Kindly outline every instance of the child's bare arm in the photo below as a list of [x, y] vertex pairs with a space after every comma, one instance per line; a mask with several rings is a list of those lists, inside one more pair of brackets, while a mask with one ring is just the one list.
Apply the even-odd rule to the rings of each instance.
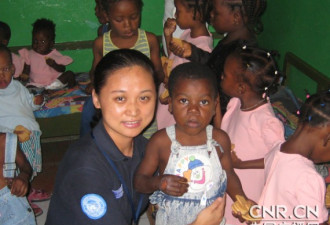
[[166, 47], [168, 55], [169, 56], [171, 52], [169, 46], [172, 39], [172, 36], [176, 28], [176, 20], [173, 18], [168, 18], [164, 25], [164, 34], [166, 45]]
[[50, 58], [46, 58], [46, 64], [48, 65], [58, 72], [65, 72], [66, 68], [66, 66], [56, 63], [56, 61], [54, 59]]
[[264, 167], [264, 158], [257, 159], [253, 160], [242, 161], [242, 160], [238, 158], [235, 151], [231, 151], [231, 155], [233, 167], [239, 169], [263, 169]]
[[221, 145], [224, 151], [224, 153], [222, 154], [218, 152], [219, 155], [221, 155], [220, 160], [222, 167], [226, 172], [227, 176], [227, 192], [231, 198], [235, 201], [236, 201], [236, 195], [240, 195], [245, 197], [246, 198], [245, 194], [243, 191], [241, 183], [238, 177], [233, 168], [230, 153], [230, 148], [231, 144], [230, 140], [228, 136], [224, 131], [220, 130], [218, 130], [214, 128], [214, 132], [215, 131], [213, 136], [217, 142]]
[[32, 169], [24, 154], [22, 152], [18, 146], [16, 154], [16, 164], [19, 169], [20, 173], [13, 179], [11, 187], [11, 194], [21, 197], [25, 196], [28, 190], [29, 182], [32, 173]]
[[93, 82], [93, 80], [95, 68], [98, 63], [99, 63], [103, 56], [103, 36], [102, 36], [95, 38], [93, 45], [93, 58], [92, 67], [89, 74], [90, 74], [91, 82], [92, 84]]
[[164, 79], [164, 75], [160, 57], [160, 46], [156, 36], [153, 34], [149, 32], [146, 32], [149, 45], [150, 49], [150, 58], [155, 68], [157, 77], [157, 84], [160, 84]]
[[172, 175], [162, 175], [153, 176], [159, 167], [161, 160], [160, 152], [164, 150], [161, 147], [163, 142], [158, 132], [150, 139], [147, 146], [145, 155], [140, 165], [135, 174], [134, 179], [134, 187], [138, 192], [145, 193], [151, 193], [157, 190], [160, 190], [167, 194], [174, 196], [180, 196], [186, 192], [187, 192], [188, 186], [186, 178], [181, 177]]
[[212, 122], [213, 122], [213, 126], [219, 129], [220, 129], [221, 126], [222, 116], [220, 101], [219, 96], [217, 98], [216, 112]]

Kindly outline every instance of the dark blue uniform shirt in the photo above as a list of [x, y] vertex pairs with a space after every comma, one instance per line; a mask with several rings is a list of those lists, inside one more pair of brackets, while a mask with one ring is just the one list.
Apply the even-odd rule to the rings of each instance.
[[[120, 173], [133, 197], [134, 204], [136, 209], [141, 195], [133, 190], [133, 179], [134, 173], [141, 161], [143, 157], [147, 141], [148, 140], [141, 136], [134, 138], [134, 149], [132, 158], [124, 156], [119, 150], [107, 133], [103, 125], [102, 120], [93, 131], [95, 142], [91, 135], [86, 135], [70, 146], [61, 163], [58, 170], [53, 194], [50, 204], [46, 222], [47, 225], [70, 225], [107, 224], [124, 225], [132, 223], [133, 217], [130, 202], [121, 182], [113, 169], [105, 157], [97, 147], [95, 141], [104, 150], [113, 161]], [[145, 209], [148, 203], [148, 195], [143, 195], [142, 209]]]

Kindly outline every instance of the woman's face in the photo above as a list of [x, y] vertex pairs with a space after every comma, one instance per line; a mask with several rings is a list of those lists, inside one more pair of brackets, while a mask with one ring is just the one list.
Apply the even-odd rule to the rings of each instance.
[[7, 88], [11, 81], [15, 70], [14, 66], [11, 62], [7, 52], [2, 51], [1, 53], [0, 51], [0, 89], [4, 89]]
[[33, 33], [32, 42], [32, 49], [36, 52], [42, 55], [46, 55], [50, 53], [51, 52], [54, 45], [54, 41], [50, 36], [50, 34], [46, 31], [38, 31], [40, 32]]
[[126, 67], [115, 71], [108, 77], [105, 84], [100, 91], [99, 96], [93, 90], [93, 102], [96, 108], [100, 108], [102, 112], [103, 122], [106, 130], [111, 137], [115, 140], [126, 138], [133, 138], [140, 134], [143, 130], [153, 119], [156, 101], [156, 88], [151, 73], [141, 66], [134, 65], [130, 67]]

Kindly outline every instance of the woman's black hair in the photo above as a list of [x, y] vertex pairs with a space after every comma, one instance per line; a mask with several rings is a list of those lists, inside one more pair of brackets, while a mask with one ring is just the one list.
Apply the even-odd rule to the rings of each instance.
[[233, 10], [237, 8], [239, 8], [240, 11], [244, 22], [248, 29], [252, 32], [258, 34], [262, 32], [263, 30], [263, 25], [261, 19], [261, 17], [264, 12], [266, 8], [266, 0], [224, 0], [225, 4], [227, 4]]
[[202, 23], [209, 22], [210, 16], [211, 5], [210, 1], [212, 0], [183, 0], [183, 2], [187, 8], [195, 10], [194, 11], [194, 15], [193, 19], [195, 20], [196, 18], [196, 16], [197, 12], [200, 16], [200, 19]]
[[55, 28], [56, 26], [54, 22], [48, 19], [42, 18], [41, 19], [37, 19], [32, 25], [33, 26], [33, 30], [32, 33], [34, 34], [38, 32], [43, 31], [47, 32], [50, 37], [52, 41], [55, 41], [55, 36], [56, 36], [55, 32]]
[[154, 81], [155, 81], [155, 72], [153, 64], [147, 56], [140, 52], [135, 50], [129, 49], [120, 49], [109, 52], [105, 55], [96, 66], [94, 74], [94, 90], [98, 95], [105, 84], [109, 76], [111, 76], [113, 72], [123, 68], [135, 66], [140, 66], [150, 72]]
[[135, 3], [137, 8], [138, 8], [139, 12], [141, 12], [143, 7], [143, 3], [142, 0], [100, 0], [102, 6], [106, 13], [107, 15], [108, 13], [109, 12], [111, 7], [115, 4], [121, 1], [130, 1]]
[[209, 88], [212, 88], [213, 93], [216, 98], [218, 94], [218, 86], [216, 77], [214, 73], [208, 66], [197, 63], [187, 62], [188, 63], [184, 63], [177, 66], [171, 71], [169, 79], [168, 84], [169, 95], [172, 97], [174, 91], [179, 80], [184, 79], [189, 79], [194, 80], [203, 79], [207, 80], [209, 84]]
[[299, 112], [299, 122], [302, 123], [306, 123], [313, 127], [318, 126], [324, 124], [330, 123], [330, 89], [327, 91], [312, 95], [307, 99], [301, 108]]
[[239, 79], [242, 79], [243, 82], [248, 84], [254, 92], [261, 95], [266, 94], [266, 96], [269, 96], [277, 91], [278, 86], [282, 79], [282, 74], [279, 70], [275, 58], [279, 54], [275, 51], [267, 51], [267, 50], [255, 47], [248, 47], [245, 45], [236, 49], [231, 55], [238, 59], [242, 72], [240, 75]]

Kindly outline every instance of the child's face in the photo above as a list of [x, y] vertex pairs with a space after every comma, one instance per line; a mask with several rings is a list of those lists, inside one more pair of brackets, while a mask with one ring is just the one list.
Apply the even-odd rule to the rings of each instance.
[[38, 31], [40, 32], [33, 33], [32, 42], [32, 49], [36, 52], [42, 55], [46, 55], [51, 52], [54, 44], [54, 41], [50, 36], [47, 31]]
[[0, 89], [4, 89], [7, 88], [10, 83], [12, 79], [13, 74], [15, 69], [9, 57], [7, 52], [0, 52]]
[[93, 102], [96, 108], [101, 109], [102, 113], [103, 121], [105, 128], [110, 136], [114, 139], [133, 138], [140, 134], [142, 130], [153, 120], [156, 101], [156, 90], [152, 75], [150, 72], [139, 66], [128, 67], [123, 68], [113, 72], [107, 79], [105, 86], [101, 90], [98, 96], [93, 90]]
[[127, 1], [120, 1], [116, 3], [112, 6], [110, 11], [108, 15], [109, 21], [111, 27], [112, 33], [122, 38], [130, 38], [138, 34], [138, 30], [140, 23], [140, 12], [136, 5], [133, 1], [129, 1], [125, 0]]
[[174, 2], [176, 9], [175, 17], [176, 19], [177, 25], [182, 29], [187, 29], [191, 28], [191, 25], [190, 25], [193, 21], [193, 10], [188, 10], [190, 9], [186, 8], [182, 1], [183, 0], [175, 0]]
[[238, 59], [232, 56], [228, 56], [226, 60], [224, 65], [224, 69], [223, 73], [221, 77], [221, 87], [224, 93], [232, 97], [239, 97], [237, 96], [238, 88], [238, 76], [241, 72], [240, 66], [238, 62]]
[[211, 19], [210, 20], [212, 26], [213, 26], [217, 33], [223, 33], [230, 32], [235, 29], [234, 18], [234, 11], [229, 8], [229, 6], [225, 5], [224, 0], [213, 0], [213, 8], [210, 15]]
[[216, 100], [214, 96], [214, 90], [210, 86], [210, 82], [206, 79], [189, 79], [183, 78], [178, 80], [176, 84], [169, 102], [169, 110], [173, 115], [176, 122], [176, 126], [182, 129], [188, 134], [195, 135], [205, 130], [205, 128], [210, 122], [215, 114]]
[[100, 0], [95, 0], [95, 16], [97, 17], [100, 24], [105, 24], [107, 23], [107, 19], [106, 14], [101, 5]]

